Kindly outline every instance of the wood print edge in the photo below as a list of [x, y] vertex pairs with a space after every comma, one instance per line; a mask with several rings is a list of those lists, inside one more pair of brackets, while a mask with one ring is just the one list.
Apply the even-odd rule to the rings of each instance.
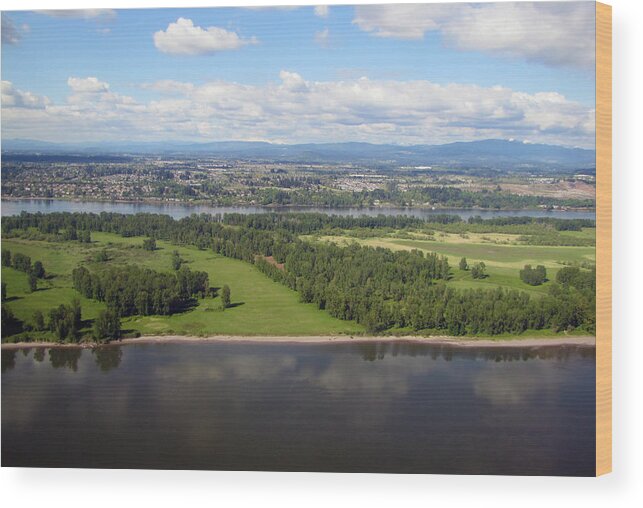
[[612, 261], [612, 22], [612, 6], [596, 2], [596, 9], [596, 201], [597, 239], [596, 248], [597, 270], [596, 363], [596, 476], [612, 472], [612, 311], [612, 283], [611, 279]]

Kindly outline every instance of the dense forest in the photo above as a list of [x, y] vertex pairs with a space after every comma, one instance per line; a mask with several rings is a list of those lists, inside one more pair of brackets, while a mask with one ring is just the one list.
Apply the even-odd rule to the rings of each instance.
[[[530, 329], [581, 330], [593, 333], [595, 326], [595, 284], [590, 283], [593, 276], [589, 271], [571, 267], [553, 284], [549, 293], [541, 297], [532, 297], [523, 291], [498, 289], [455, 289], [445, 284], [450, 276], [450, 268], [446, 258], [417, 251], [398, 251], [354, 245], [343, 247], [331, 244], [306, 242], [298, 238], [298, 234], [336, 225], [362, 227], [371, 220], [374, 228], [381, 223], [399, 226], [405, 223], [419, 225], [416, 218], [349, 218], [302, 214], [290, 215], [221, 216], [197, 215], [177, 220], [165, 215], [147, 214], [128, 215], [108, 213], [54, 213], [50, 214], [24, 214], [3, 219], [3, 234], [8, 235], [27, 229], [59, 239], [66, 229], [113, 232], [125, 236], [141, 236], [165, 240], [176, 244], [191, 245], [254, 264], [264, 273], [298, 292], [302, 301], [315, 303], [318, 307], [341, 319], [352, 319], [364, 325], [370, 333], [394, 329], [422, 332], [435, 331], [454, 335], [520, 333]], [[114, 279], [120, 280], [118, 287], [127, 294], [121, 307], [122, 313], [142, 313], [152, 299], [147, 282], [132, 284], [130, 280], [164, 280], [171, 275], [143, 274], [139, 268], [126, 268], [132, 272], [110, 274], [99, 283], [97, 276], [78, 270], [74, 276], [76, 288], [86, 295], [89, 290], [79, 280], [87, 281], [95, 298], [94, 283], [103, 289]], [[587, 223], [580, 221], [565, 224], [558, 221], [518, 218], [509, 220], [517, 227], [546, 227], [555, 230], [585, 227]], [[499, 227], [497, 219], [490, 223], [480, 220], [471, 221], [473, 227]], [[141, 292], [147, 292], [146, 304], [136, 304]], [[167, 311], [167, 308], [148, 308], [147, 312]], [[447, 220], [448, 224], [457, 224], [456, 220]]]

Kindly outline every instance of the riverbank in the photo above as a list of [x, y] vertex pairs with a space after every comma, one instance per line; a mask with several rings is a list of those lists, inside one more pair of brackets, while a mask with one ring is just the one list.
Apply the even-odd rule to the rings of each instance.
[[197, 337], [169, 335], [165, 336], [148, 336], [124, 339], [106, 344], [87, 343], [75, 344], [64, 344], [45, 342], [2, 343], [2, 349], [18, 349], [34, 347], [92, 348], [104, 345], [121, 345], [179, 343], [286, 343], [314, 344], [347, 343], [392, 342], [408, 342], [457, 347], [466, 347], [489, 348], [500, 347], [504, 348], [511, 347], [532, 348], [558, 346], [568, 346], [595, 347], [596, 338], [592, 336], [571, 336], [546, 338], [542, 337], [486, 338], [468, 338], [448, 336], [421, 337], [417, 336], [349, 336], [345, 335], [329, 336], [242, 336], [222, 335], [206, 337]]

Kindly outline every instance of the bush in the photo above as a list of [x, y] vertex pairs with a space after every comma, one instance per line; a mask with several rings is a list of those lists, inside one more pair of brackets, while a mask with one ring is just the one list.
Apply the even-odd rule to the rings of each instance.
[[539, 265], [534, 268], [530, 265], [525, 265], [523, 269], [520, 272], [520, 279], [527, 284], [534, 286], [540, 285], [544, 283], [547, 279], [546, 269], [543, 265]]
[[474, 279], [482, 279], [486, 277], [487, 277], [486, 270], [486, 266], [484, 262], [479, 262], [474, 264], [471, 268], [471, 274]]

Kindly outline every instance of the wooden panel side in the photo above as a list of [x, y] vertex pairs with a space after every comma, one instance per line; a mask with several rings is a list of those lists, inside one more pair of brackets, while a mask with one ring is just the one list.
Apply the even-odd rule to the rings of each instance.
[[612, 271], [612, 8], [608, 5], [596, 3], [596, 165], [597, 187], [596, 191], [597, 213], [597, 311], [596, 366], [596, 476], [611, 472], [612, 468], [612, 283]]

